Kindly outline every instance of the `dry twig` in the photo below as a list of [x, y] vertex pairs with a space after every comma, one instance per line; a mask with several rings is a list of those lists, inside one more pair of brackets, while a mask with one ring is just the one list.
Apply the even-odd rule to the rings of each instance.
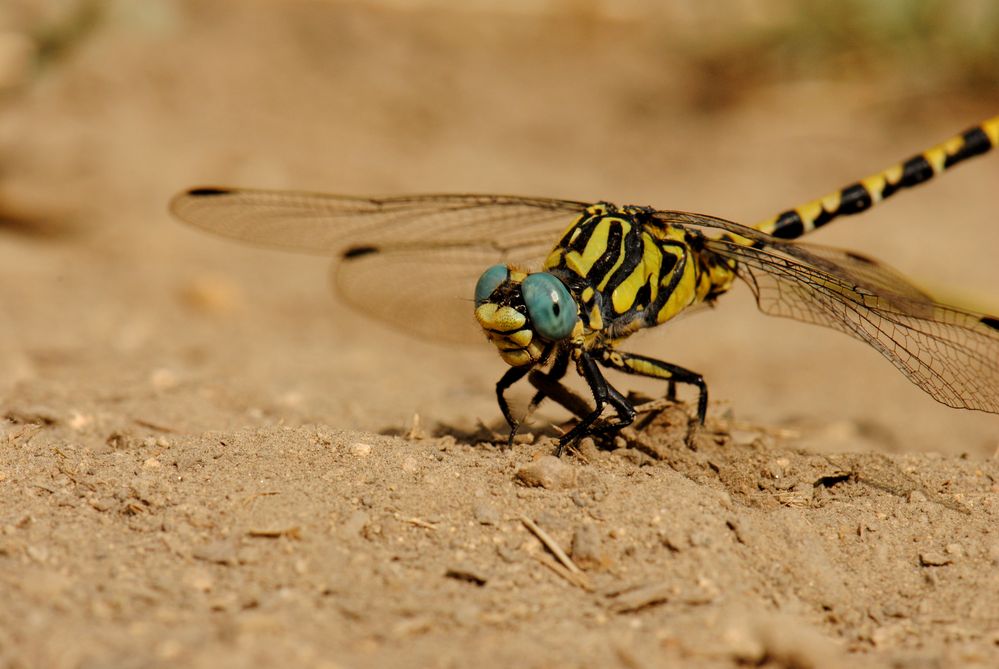
[[581, 574], [582, 570], [575, 564], [553, 538], [532, 520], [526, 516], [521, 515], [520, 520], [545, 546], [564, 567], [574, 574]]

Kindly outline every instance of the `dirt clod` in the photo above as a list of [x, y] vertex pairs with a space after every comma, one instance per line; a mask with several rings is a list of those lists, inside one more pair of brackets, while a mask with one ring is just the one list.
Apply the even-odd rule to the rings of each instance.
[[580, 568], [587, 570], [608, 568], [611, 561], [602, 540], [599, 529], [592, 523], [586, 523], [576, 529], [573, 534], [570, 553], [573, 560]]
[[560, 458], [553, 456], [542, 456], [536, 461], [517, 470], [515, 479], [522, 484], [531, 487], [541, 487], [553, 490], [563, 490], [575, 487], [577, 478], [577, 471], [575, 467], [567, 464]]
[[927, 551], [919, 554], [919, 560], [921, 565], [926, 566], [943, 566], [951, 564], [953, 561], [953, 557], [943, 552], [937, 551]]

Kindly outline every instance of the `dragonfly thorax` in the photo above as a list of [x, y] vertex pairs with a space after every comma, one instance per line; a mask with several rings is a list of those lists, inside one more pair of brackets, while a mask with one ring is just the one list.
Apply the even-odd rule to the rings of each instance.
[[578, 305], [565, 285], [549, 272], [528, 273], [505, 265], [495, 265], [486, 270], [477, 283], [475, 292], [476, 318], [489, 340], [497, 347], [503, 360], [515, 367], [540, 363], [553, 343], [566, 339], [572, 335], [579, 319]]

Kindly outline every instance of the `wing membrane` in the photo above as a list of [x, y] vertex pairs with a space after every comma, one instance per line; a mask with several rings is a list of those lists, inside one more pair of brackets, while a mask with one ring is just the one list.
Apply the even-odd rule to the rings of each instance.
[[827, 327], [847, 333], [875, 348], [914, 383], [936, 399], [949, 406], [999, 413], [999, 320], [937, 303], [895, 271], [863, 256], [828, 248], [783, 241], [728, 221], [678, 212], [659, 212], [660, 220], [683, 226], [724, 230], [738, 237], [724, 236], [704, 240], [705, 249], [734, 263], [736, 274], [749, 285], [762, 312]]
[[386, 253], [364, 255], [334, 265], [331, 272], [335, 289], [346, 302], [364, 313], [389, 324], [408, 334], [415, 333], [433, 341], [456, 343], [483, 342], [483, 333], [474, 318], [474, 285], [484, 268], [495, 262], [495, 253], [489, 248], [462, 247], [400, 250]]
[[437, 341], [467, 341], [482, 337], [473, 321], [471, 299], [478, 276], [487, 266], [503, 262], [528, 267], [539, 265], [561, 231], [587, 204], [565, 200], [491, 195], [426, 195], [383, 197], [356, 197], [271, 190], [198, 188], [176, 196], [170, 210], [181, 220], [208, 231], [254, 244], [337, 257], [333, 272], [336, 289], [353, 307], [405, 331]]
[[383, 197], [358, 197], [271, 190], [199, 188], [178, 195], [171, 201], [171, 211], [183, 221], [218, 234], [262, 245], [325, 255], [338, 255], [355, 248], [371, 247], [385, 250], [471, 246], [493, 246], [498, 254], [523, 255], [537, 254], [536, 245], [543, 239], [547, 250], [560, 221], [568, 224], [570, 214], [582, 211], [587, 204], [565, 200], [491, 195], [426, 195]]

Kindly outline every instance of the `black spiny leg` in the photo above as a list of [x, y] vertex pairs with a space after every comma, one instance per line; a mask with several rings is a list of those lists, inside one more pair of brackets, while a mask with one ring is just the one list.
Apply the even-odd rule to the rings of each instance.
[[637, 414], [636, 410], [629, 400], [622, 393], [608, 383], [609, 396], [608, 400], [617, 411], [618, 415], [618, 421], [613, 423], [604, 424], [592, 430], [593, 433], [610, 434], [618, 431], [632, 424]]
[[703, 426], [705, 421], [708, 398], [708, 392], [707, 387], [701, 375], [681, 367], [668, 363], [644, 356], [616, 351], [608, 348], [603, 350], [600, 362], [606, 366], [627, 373], [665, 380], [669, 382], [669, 387], [673, 389], [676, 383], [683, 383], [697, 387], [699, 392], [697, 407], [697, 418], [699, 426]]
[[518, 381], [528, 374], [532, 367], [529, 365], [518, 367], [512, 367], [508, 369], [497, 383], [496, 388], [498, 403], [505, 418], [510, 428], [510, 433], [508, 441], [508, 447], [512, 447], [515, 437], [520, 425], [519, 421], [515, 420], [511, 413], [509, 405], [505, 398], [505, 391]]
[[579, 372], [587, 382], [594, 397], [595, 410], [585, 417], [571, 430], [560, 438], [556, 456], [560, 456], [566, 446], [580, 438], [591, 433], [590, 427], [600, 416], [606, 403], [610, 403], [616, 410], [618, 414], [619, 422], [608, 428], [613, 430], [622, 428], [631, 423], [635, 415], [635, 410], [623, 395], [607, 383], [592, 357], [585, 352], [580, 354], [577, 366]]

